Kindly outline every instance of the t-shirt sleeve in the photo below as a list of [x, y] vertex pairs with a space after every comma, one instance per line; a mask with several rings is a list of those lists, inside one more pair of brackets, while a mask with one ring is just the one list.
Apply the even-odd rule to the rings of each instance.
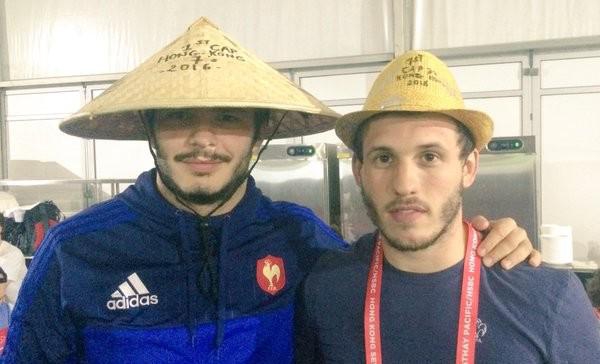
[[600, 330], [590, 302], [580, 281], [575, 274], [569, 273], [568, 281], [561, 301], [559, 301], [557, 308], [558, 312], [552, 333], [550, 347], [549, 357], [549, 362], [554, 363], [596, 363], [600, 362]]

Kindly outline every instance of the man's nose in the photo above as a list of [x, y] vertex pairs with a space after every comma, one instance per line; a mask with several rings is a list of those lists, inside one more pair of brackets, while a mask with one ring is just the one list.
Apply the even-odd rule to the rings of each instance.
[[205, 123], [199, 123], [194, 125], [190, 128], [189, 133], [187, 140], [188, 144], [198, 147], [204, 147], [208, 146], [215, 145], [216, 141], [216, 133], [214, 129], [209, 124]]
[[416, 193], [418, 188], [418, 168], [414, 164], [409, 161], [398, 161], [395, 166], [393, 170], [392, 181], [392, 186], [395, 194], [402, 196], [410, 195]]

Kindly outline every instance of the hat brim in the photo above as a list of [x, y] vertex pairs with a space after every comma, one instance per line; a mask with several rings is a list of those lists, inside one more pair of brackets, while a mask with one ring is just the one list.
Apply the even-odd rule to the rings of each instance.
[[348, 148], [353, 149], [353, 143], [356, 132], [361, 124], [368, 119], [378, 114], [394, 112], [407, 112], [438, 113], [452, 117], [467, 127], [473, 136], [475, 144], [475, 149], [482, 150], [487, 144], [491, 138], [493, 133], [493, 123], [490, 117], [486, 114], [480, 111], [464, 109], [434, 110], [411, 110], [409, 108], [400, 110], [366, 110], [350, 113], [341, 117], [336, 123], [335, 130], [337, 135]]
[[[140, 111], [149, 109], [144, 104], [125, 111], [121, 108], [114, 112], [107, 111], [101, 114], [91, 114], [87, 112], [75, 114], [60, 124], [59, 129], [68, 134], [90, 139], [133, 140], [147, 140], [148, 137], [140, 116]], [[226, 108], [265, 109], [270, 111], [269, 123], [261, 131], [260, 138], [265, 139], [269, 137], [275, 139], [296, 137], [324, 132], [332, 129], [340, 115], [332, 111], [326, 115], [322, 110], [315, 110], [315, 114], [302, 111], [293, 110], [295, 105], [279, 105], [275, 107], [265, 104], [263, 108], [255, 102], [251, 104], [234, 106], [230, 103], [225, 102], [208, 105], [204, 108]], [[199, 108], [198, 105], [187, 105], [183, 104], [179, 106], [170, 105], [167, 109], [180, 108]], [[279, 123], [277, 131], [273, 133]]]

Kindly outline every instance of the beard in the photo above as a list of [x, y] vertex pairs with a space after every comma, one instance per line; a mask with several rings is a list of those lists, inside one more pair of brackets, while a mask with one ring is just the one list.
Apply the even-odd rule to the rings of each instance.
[[[248, 170], [252, 155], [251, 148], [248, 151], [235, 167], [232, 176], [225, 185], [216, 191], [212, 191], [208, 188], [204, 188], [200, 187], [187, 191], [179, 186], [173, 177], [173, 174], [167, 162], [167, 157], [163, 155], [159, 147], [157, 150], [157, 167], [161, 180], [168, 189], [180, 199], [193, 204], [202, 205], [209, 205], [228, 200], [243, 183], [248, 178]], [[186, 158], [203, 155], [202, 151], [194, 151], [192, 152], [174, 156], [174, 161], [180, 161]], [[218, 154], [211, 154], [210, 158], [227, 162], [231, 161], [230, 157]]]
[[[462, 196], [463, 190], [462, 185], [459, 185], [443, 204], [441, 210], [439, 220], [441, 226], [439, 229], [433, 228], [434, 229], [428, 237], [417, 240], [410, 241], [397, 239], [393, 238], [391, 232], [386, 227], [380, 215], [377, 211], [373, 199], [365, 191], [363, 187], [360, 188], [364, 204], [367, 209], [368, 216], [389, 244], [398, 251], [407, 252], [414, 252], [426, 249], [434, 245], [449, 230], [450, 226], [457, 216], [462, 205]], [[399, 199], [392, 202], [392, 204], [407, 203], [412, 203], [417, 202], [410, 198], [405, 199]], [[412, 225], [401, 223], [397, 225], [401, 229], [408, 229]]]

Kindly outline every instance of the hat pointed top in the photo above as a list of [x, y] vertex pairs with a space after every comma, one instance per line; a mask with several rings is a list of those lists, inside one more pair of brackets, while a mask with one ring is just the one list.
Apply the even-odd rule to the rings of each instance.
[[68, 134], [89, 138], [106, 139], [142, 140], [147, 138], [144, 128], [139, 116], [139, 111], [163, 109], [192, 108], [227, 108], [266, 109], [270, 111], [271, 120], [263, 131], [263, 137], [268, 136], [280, 119], [281, 124], [273, 138], [286, 138], [316, 133], [331, 129], [339, 115], [330, 109], [249, 51], [239, 45], [206, 18], [202, 17], [191, 25], [186, 32], [116, 82], [103, 93], [86, 105], [78, 112], [61, 123], [60, 129]]
[[188, 31], [192, 30], [194, 28], [203, 26], [207, 25], [218, 30], [219, 30], [219, 27], [209, 20], [208, 18], [204, 17], [200, 17], [200, 18], [193, 23], [193, 24], [188, 27]]

